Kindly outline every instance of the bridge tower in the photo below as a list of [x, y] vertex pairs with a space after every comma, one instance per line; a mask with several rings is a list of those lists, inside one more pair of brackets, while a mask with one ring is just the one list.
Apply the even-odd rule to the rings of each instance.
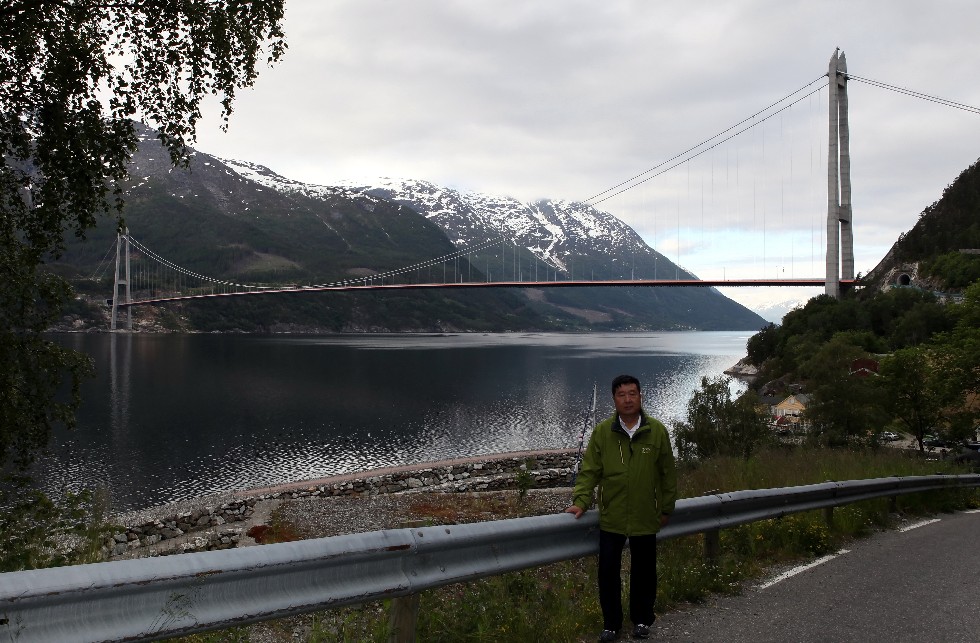
[[851, 196], [846, 59], [838, 47], [830, 60], [829, 73], [828, 203], [827, 232], [826, 276], [825, 294], [840, 298], [840, 279], [854, 279], [854, 263]]
[[[118, 307], [121, 295], [120, 288], [125, 285], [125, 293], [123, 303], [131, 303], [130, 272], [130, 242], [127, 229], [122, 233], [117, 233], [115, 269], [111, 315], [111, 323], [110, 330], [117, 331]], [[132, 330], [132, 307], [127, 306], [125, 311], [126, 317], [126, 330]]]

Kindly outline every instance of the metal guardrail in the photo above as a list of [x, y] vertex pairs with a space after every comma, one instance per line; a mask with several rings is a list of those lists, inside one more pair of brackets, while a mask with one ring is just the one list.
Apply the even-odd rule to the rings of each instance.
[[[255, 547], [0, 574], [0, 641], [106, 641], [151, 640], [222, 628], [318, 610], [410, 595], [427, 589], [594, 554], [598, 548], [598, 515], [593, 510], [578, 520], [563, 514], [459, 525], [389, 530]], [[669, 525], [660, 532], [661, 540], [716, 530], [764, 519], [871, 499], [933, 490], [980, 487], [980, 475], [942, 475], [825, 483], [787, 488], [741, 491], [680, 500]]]

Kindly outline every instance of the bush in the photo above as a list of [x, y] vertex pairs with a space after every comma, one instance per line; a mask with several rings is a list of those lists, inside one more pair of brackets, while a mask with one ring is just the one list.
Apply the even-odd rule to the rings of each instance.
[[21, 476], [8, 476], [0, 486], [0, 572], [17, 571], [92, 562], [101, 559], [100, 548], [110, 530], [106, 522], [107, 502], [106, 494], [87, 491], [76, 493], [67, 492], [57, 501], [40, 491], [32, 488], [29, 478]]

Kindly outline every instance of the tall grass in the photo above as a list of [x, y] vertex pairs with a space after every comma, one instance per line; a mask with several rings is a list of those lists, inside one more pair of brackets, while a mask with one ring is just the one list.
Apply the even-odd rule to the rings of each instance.
[[[721, 551], [717, 561], [705, 561], [702, 534], [659, 543], [657, 610], [661, 612], [684, 603], [698, 603], [712, 594], [737, 594], [746, 581], [760, 577], [773, 564], [819, 556], [840, 547], [843, 543], [889, 525], [902, 514], [911, 515], [980, 506], [980, 494], [975, 490], [924, 493], [901, 497], [893, 508], [886, 499], [862, 502], [835, 509], [832, 528], [825, 524], [823, 511], [809, 512], [723, 530], [720, 540]], [[417, 635], [419, 641], [490, 642], [512, 640], [593, 641], [602, 623], [597, 596], [594, 556], [427, 591], [421, 597]], [[923, 461], [886, 449], [871, 454], [828, 450], [766, 451], [748, 459], [720, 458], [682, 467], [679, 477], [683, 497], [745, 489], [793, 486], [825, 481], [959, 472], [946, 463]], [[265, 626], [282, 635], [282, 640], [327, 641], [388, 641], [388, 601], [322, 612], [304, 619], [292, 619]], [[233, 632], [227, 640], [238, 641], [239, 632]], [[628, 555], [624, 559], [624, 571], [629, 567]]]

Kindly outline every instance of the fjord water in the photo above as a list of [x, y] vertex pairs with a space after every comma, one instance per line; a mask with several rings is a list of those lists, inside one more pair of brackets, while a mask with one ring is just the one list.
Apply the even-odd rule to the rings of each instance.
[[102, 485], [108, 489], [114, 510], [134, 509], [219, 492], [257, 487], [391, 466], [507, 452], [575, 446], [597, 383], [600, 418], [612, 411], [609, 381], [621, 372], [635, 374], [643, 383], [645, 408], [666, 423], [684, 416], [687, 402], [703, 376], [718, 376], [745, 354], [746, 332], [662, 332], [610, 334], [489, 334], [295, 336], [88, 334], [58, 336], [58, 341], [93, 357], [97, 375], [84, 383], [78, 426], [72, 431], [57, 430], [51, 451], [41, 464], [47, 490]]

